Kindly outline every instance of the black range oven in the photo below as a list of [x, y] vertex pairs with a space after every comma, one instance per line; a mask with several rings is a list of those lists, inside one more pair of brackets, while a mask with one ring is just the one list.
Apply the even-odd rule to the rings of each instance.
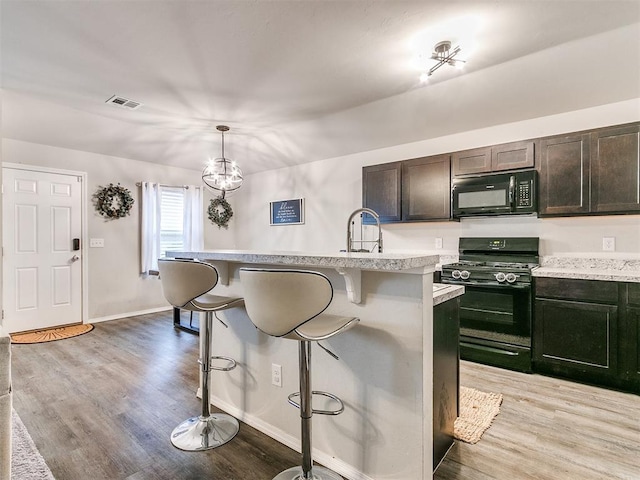
[[441, 283], [465, 285], [465, 294], [461, 297], [460, 312], [460, 358], [531, 373], [531, 332], [533, 297], [531, 269], [539, 264], [539, 238], [533, 237], [477, 238], [461, 238], [459, 242], [459, 263], [443, 265]]

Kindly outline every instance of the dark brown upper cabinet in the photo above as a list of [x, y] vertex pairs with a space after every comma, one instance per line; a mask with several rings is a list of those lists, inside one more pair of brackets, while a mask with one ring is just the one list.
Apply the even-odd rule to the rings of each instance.
[[453, 176], [461, 176], [535, 167], [535, 140], [527, 140], [480, 148], [453, 153], [451, 156]]
[[635, 212], [640, 211], [640, 158], [639, 154], [640, 136], [640, 124], [617, 128], [610, 128], [591, 132], [591, 198], [592, 202], [591, 209], [594, 213]]
[[578, 134], [542, 139], [540, 143], [539, 168], [539, 215], [553, 215], [584, 214], [589, 212], [590, 206], [589, 172], [590, 162], [590, 134]]
[[639, 154], [640, 136], [640, 124], [610, 127], [567, 135], [545, 138], [540, 140], [539, 171], [539, 216], [564, 216], [594, 214], [639, 213], [640, 209], [640, 158]]
[[456, 152], [451, 155], [451, 159], [453, 171], [453, 175], [457, 176], [473, 174], [486, 173], [491, 172], [491, 147], [485, 147], [458, 152]]
[[493, 146], [491, 149], [491, 161], [492, 171], [500, 171], [535, 167], [535, 160], [534, 140], [528, 140]]
[[[401, 162], [394, 162], [385, 164], [363, 167], [363, 206], [372, 209], [378, 213], [381, 223], [399, 222], [402, 218], [401, 211], [401, 184], [402, 166]], [[371, 224], [375, 222], [371, 216], [365, 215], [363, 218], [363, 223]]]
[[451, 209], [450, 160], [450, 155], [446, 154], [408, 160], [402, 163], [402, 221], [422, 221], [449, 220]]

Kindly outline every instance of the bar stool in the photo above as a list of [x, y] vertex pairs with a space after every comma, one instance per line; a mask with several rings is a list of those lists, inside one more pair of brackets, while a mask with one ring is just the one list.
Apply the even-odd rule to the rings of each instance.
[[[199, 361], [203, 375], [202, 388], [202, 414], [186, 420], [174, 429], [171, 435], [171, 443], [179, 449], [189, 451], [198, 451], [211, 449], [227, 443], [236, 435], [239, 429], [239, 423], [234, 417], [221, 413], [210, 414], [209, 387], [211, 370], [229, 371], [236, 367], [236, 362], [232, 358], [220, 356], [210, 356], [213, 316], [216, 312], [231, 308], [242, 306], [243, 298], [219, 296], [208, 293], [218, 282], [218, 274], [214, 266], [207, 263], [191, 260], [159, 259], [158, 263], [163, 293], [167, 300], [172, 306], [196, 312], [205, 312], [205, 324], [202, 331], [204, 347]], [[228, 365], [223, 367], [211, 365], [214, 359], [227, 361]]]
[[[299, 373], [300, 391], [289, 396], [289, 403], [300, 409], [301, 425], [302, 465], [281, 472], [272, 480], [342, 480], [341, 476], [323, 467], [313, 466], [311, 451], [311, 420], [313, 414], [339, 415], [344, 409], [344, 404], [337, 396], [324, 392], [311, 390], [311, 342], [328, 339], [353, 327], [359, 322], [358, 318], [337, 316], [322, 313], [331, 303], [333, 296], [333, 289], [328, 277], [318, 272], [294, 270], [278, 270], [247, 268], [240, 268], [240, 279], [243, 287], [246, 311], [251, 320], [258, 329], [269, 335], [299, 341]], [[339, 408], [335, 410], [315, 410], [312, 406], [312, 394], [328, 397], [338, 403]], [[295, 399], [300, 396], [299, 404]]]

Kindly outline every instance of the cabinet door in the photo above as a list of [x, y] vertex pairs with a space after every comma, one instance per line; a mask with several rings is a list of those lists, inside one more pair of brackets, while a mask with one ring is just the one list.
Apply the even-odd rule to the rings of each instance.
[[592, 191], [592, 211], [602, 213], [629, 212], [640, 212], [640, 163], [639, 148], [640, 124], [623, 127], [616, 127], [594, 131], [591, 135], [591, 169]]
[[[363, 206], [374, 210], [380, 217], [380, 222], [396, 222], [401, 220], [401, 162], [394, 162], [392, 163], [363, 167]], [[363, 216], [363, 223], [375, 223], [373, 219], [370, 215]]]
[[459, 297], [440, 304], [433, 308], [433, 449], [433, 468], [436, 468], [454, 442], [454, 423], [459, 414]]
[[590, 204], [589, 181], [589, 156], [590, 138], [589, 134], [582, 134], [542, 139], [540, 143], [539, 162], [539, 215], [560, 215], [589, 213]]
[[491, 172], [491, 147], [480, 148], [452, 153], [451, 158], [453, 175], [456, 176]]
[[402, 162], [402, 219], [406, 221], [425, 220], [446, 220], [450, 219], [451, 205], [450, 162], [450, 155], [440, 155], [415, 159]]
[[537, 369], [595, 383], [609, 380], [617, 375], [617, 357], [618, 307], [613, 305], [605, 305], [590, 303], [559, 300], [537, 299], [535, 303], [535, 317], [533, 347], [535, 365]]
[[491, 149], [491, 167], [492, 171], [499, 171], [534, 167], [534, 140], [529, 140], [493, 146]]
[[640, 392], [640, 307], [627, 307], [625, 313], [625, 321], [622, 330], [622, 335], [620, 349], [620, 360], [624, 362], [622, 376], [629, 384], [630, 388]]
[[625, 293], [626, 305], [624, 319], [621, 323], [620, 332], [620, 352], [619, 356], [621, 363], [622, 376], [631, 390], [640, 393], [640, 283], [629, 283], [624, 287], [627, 289]]

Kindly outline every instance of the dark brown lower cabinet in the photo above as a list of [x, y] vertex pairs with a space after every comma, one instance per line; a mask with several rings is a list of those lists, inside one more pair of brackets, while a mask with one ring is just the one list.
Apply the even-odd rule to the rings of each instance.
[[625, 358], [623, 375], [634, 388], [635, 390], [640, 391], [640, 307], [628, 307], [626, 311], [625, 319], [628, 324], [628, 328], [630, 336], [624, 340], [628, 343], [625, 349], [628, 354]]
[[433, 334], [434, 349], [433, 354], [433, 469], [435, 470], [454, 442], [454, 423], [458, 415], [459, 383], [459, 309], [460, 301], [459, 297], [447, 301], [434, 307]]
[[623, 319], [623, 327], [626, 334], [621, 340], [622, 350], [625, 353], [621, 356], [622, 366], [622, 374], [626, 381], [631, 385], [633, 390], [640, 392], [640, 283], [627, 284], [626, 297], [626, 307]]
[[636, 306], [629, 303], [631, 292], [640, 285], [602, 281], [538, 278], [535, 283], [536, 294], [533, 330], [533, 368], [535, 372], [553, 375], [593, 384], [636, 392], [640, 392], [640, 304]]
[[617, 371], [617, 351], [618, 307], [613, 305], [604, 305], [571, 301], [547, 299], [537, 299], [534, 338], [534, 361], [540, 369], [563, 375], [568, 375], [591, 382], [598, 383], [614, 376]]

